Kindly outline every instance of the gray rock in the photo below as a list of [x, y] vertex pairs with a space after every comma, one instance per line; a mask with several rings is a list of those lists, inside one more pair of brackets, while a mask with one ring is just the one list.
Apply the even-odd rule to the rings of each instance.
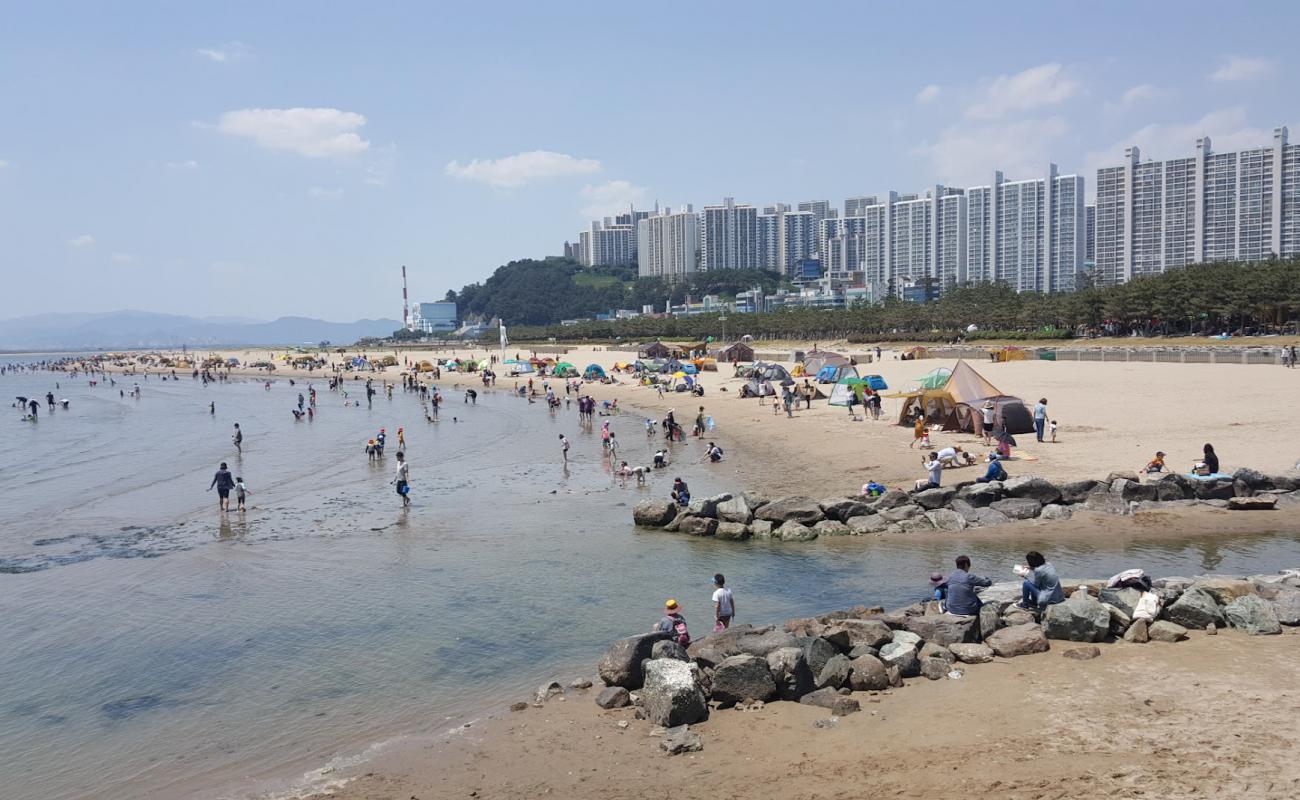
[[533, 704], [539, 705], [543, 704], [551, 698], [564, 693], [563, 687], [559, 682], [552, 681], [541, 685], [535, 693]]
[[677, 659], [656, 659], [645, 662], [645, 683], [639, 694], [642, 711], [647, 719], [654, 724], [670, 728], [675, 726], [695, 723], [703, 720], [709, 715], [705, 697], [697, 682], [695, 669], [692, 665]]
[[1277, 499], [1275, 496], [1267, 495], [1257, 495], [1249, 497], [1234, 497], [1228, 500], [1227, 508], [1230, 510], [1248, 510], [1257, 511], [1261, 510], [1270, 511], [1276, 509]]
[[836, 688], [828, 688], [821, 688], [801, 696], [798, 701], [801, 704], [823, 708], [832, 709], [838, 700], [842, 697]]
[[894, 524], [898, 533], [917, 533], [930, 532], [936, 529], [928, 517], [923, 514]]
[[774, 529], [772, 521], [754, 519], [749, 526], [752, 535], [756, 538], [761, 538], [766, 539], [772, 536]]
[[783, 523], [773, 534], [773, 538], [786, 542], [803, 542], [815, 540], [818, 536], [818, 532], [813, 528], [795, 521], [791, 520]]
[[1275, 488], [1271, 479], [1266, 475], [1256, 470], [1245, 467], [1240, 467], [1232, 475], [1234, 482], [1241, 482], [1247, 485], [1250, 489], [1257, 490], [1266, 490]]
[[589, 689], [593, 686], [593, 682], [587, 678], [577, 678], [570, 682], [569, 688], [573, 689], [584, 690]]
[[777, 695], [777, 687], [769, 669], [765, 658], [745, 654], [728, 657], [714, 667], [712, 696], [715, 701], [725, 703], [737, 703], [749, 700], [769, 701]]
[[768, 626], [757, 628], [747, 625], [736, 625], [724, 631], [709, 634], [692, 642], [687, 653], [704, 667], [716, 666], [728, 657], [744, 654], [765, 658], [767, 654], [780, 647], [802, 647], [802, 641], [791, 633]]
[[1041, 510], [1041, 503], [1037, 500], [1030, 498], [1008, 498], [992, 503], [990, 507], [1009, 518], [1022, 520], [1037, 517]]
[[999, 613], [1009, 605], [1021, 601], [1022, 591], [1023, 580], [999, 582], [978, 591], [978, 596], [982, 604], [996, 606]]
[[1104, 640], [1110, 629], [1110, 614], [1099, 602], [1083, 591], [1077, 591], [1064, 602], [1048, 606], [1044, 616], [1043, 627], [1044, 635], [1049, 639], [1057, 639], [1080, 642], [1098, 642]]
[[889, 521], [878, 515], [874, 514], [868, 516], [856, 516], [849, 518], [846, 524], [852, 534], [860, 535], [880, 533], [889, 525]]
[[653, 645], [667, 636], [663, 633], [646, 633], [618, 640], [609, 647], [598, 664], [598, 673], [602, 681], [609, 686], [620, 686], [630, 690], [640, 688], [643, 680], [641, 665], [643, 661], [651, 657]]
[[[947, 613], [933, 616], [910, 617], [906, 623], [906, 630], [917, 635], [926, 641], [945, 646], [957, 643], [976, 641], [978, 632], [978, 618], [974, 616], [960, 616]], [[895, 642], [897, 638], [899, 632], [895, 632]]]
[[1131, 617], [1141, 596], [1141, 592], [1136, 589], [1128, 588], [1105, 588], [1099, 591], [1099, 601], [1116, 607]]
[[859, 712], [862, 709], [858, 700], [850, 697], [841, 696], [834, 703], [831, 708], [832, 715], [836, 718]]
[[946, 677], [952, 667], [945, 660], [932, 658], [930, 659], [921, 659], [917, 674], [930, 680], [940, 680]]
[[912, 502], [926, 510], [932, 510], [944, 507], [956, 495], [957, 490], [950, 487], [941, 487], [922, 491], [912, 495]]
[[1149, 624], [1148, 629], [1148, 636], [1150, 641], [1171, 643], [1183, 640], [1187, 635], [1187, 628], [1167, 620], [1159, 620]]
[[827, 519], [844, 522], [855, 516], [865, 515], [871, 513], [871, 507], [866, 503], [856, 498], [832, 497], [820, 501], [819, 505]]
[[749, 526], [747, 525], [735, 522], [724, 521], [718, 523], [714, 532], [714, 537], [721, 540], [740, 541], [750, 538], [751, 534]]
[[827, 627], [821, 636], [838, 650], [846, 653], [859, 646], [878, 648], [892, 641], [893, 632], [886, 623], [877, 620], [841, 620]]
[[893, 629], [891, 642], [916, 649], [920, 647], [923, 642], [922, 638], [917, 634], [907, 629], [908, 620], [920, 616], [919, 614], [910, 614], [905, 616], [902, 627]]
[[876, 513], [880, 513], [886, 510], [910, 503], [910, 497], [907, 493], [900, 490], [890, 489], [873, 502], [869, 504]]
[[705, 498], [697, 498], [692, 500], [688, 506], [688, 510], [692, 515], [710, 518], [716, 518], [717, 507], [721, 503], [726, 502], [732, 499], [730, 492], [717, 495]]
[[1123, 500], [1122, 496], [1109, 492], [1093, 492], [1079, 505], [1082, 509], [1091, 512], [1121, 516], [1129, 514], [1129, 507], [1127, 502]]
[[999, 609], [996, 605], [982, 605], [978, 618], [978, 624], [981, 640], [985, 640], [1001, 626], [1001, 617]]
[[1175, 473], [1162, 476], [1152, 476], [1148, 477], [1148, 483], [1154, 486], [1156, 491], [1156, 500], [1161, 502], [1178, 501], [1194, 498], [1195, 492], [1188, 479]]
[[1048, 641], [1039, 625], [1032, 623], [1014, 625], [1000, 629], [988, 638], [985, 642], [997, 656], [1007, 658], [1047, 651], [1049, 647]]
[[1267, 635], [1280, 634], [1282, 630], [1279, 620], [1269, 602], [1255, 595], [1250, 595], [1235, 599], [1225, 606], [1224, 614], [1230, 627], [1240, 630], [1252, 635]]
[[1274, 612], [1280, 623], [1287, 626], [1295, 626], [1300, 625], [1300, 591], [1293, 591], [1278, 592], [1273, 595], [1270, 601]]
[[669, 730], [660, 741], [659, 748], [669, 755], [676, 755], [688, 752], [697, 752], [702, 750], [702, 740], [699, 734], [690, 730], [684, 725]]
[[1099, 485], [1098, 481], [1088, 479], [1070, 482], [1059, 485], [1059, 489], [1061, 493], [1061, 502], [1068, 504], [1082, 503]]
[[1056, 503], [1061, 499], [1062, 495], [1058, 487], [1046, 480], [1031, 476], [1021, 476], [1008, 479], [1003, 485], [1005, 493], [1014, 498], [1028, 498], [1038, 501], [1040, 505]]
[[718, 524], [717, 520], [709, 517], [689, 516], [679, 522], [678, 531], [688, 535], [704, 537], [713, 535], [716, 531]]
[[967, 486], [958, 490], [955, 499], [960, 499], [976, 508], [982, 508], [987, 507], [1004, 496], [1004, 488], [1002, 482], [991, 482]]
[[1235, 496], [1234, 482], [1228, 478], [1215, 480], [1195, 481], [1194, 488], [1195, 498], [1202, 500], [1227, 500]]
[[949, 647], [937, 644], [933, 642], [925, 642], [918, 652], [918, 656], [923, 660], [934, 658], [942, 660], [951, 665], [956, 659], [955, 655], [950, 651]]
[[1110, 634], [1116, 637], [1121, 637], [1128, 629], [1131, 626], [1132, 620], [1131, 616], [1118, 607], [1105, 603], [1101, 603], [1102, 607], [1107, 610], [1109, 617], [1109, 630]]
[[1155, 500], [1157, 496], [1157, 490], [1155, 486], [1150, 484], [1143, 484], [1130, 480], [1120, 478], [1113, 482], [1110, 489], [1111, 493], [1120, 497], [1124, 502], [1147, 501]]
[[716, 515], [719, 520], [726, 522], [747, 525], [753, 520], [753, 510], [745, 498], [741, 496], [732, 498], [717, 505], [716, 510]]
[[818, 675], [829, 661], [838, 654], [837, 649], [828, 641], [819, 637], [810, 637], [803, 641], [802, 648], [805, 660], [809, 669], [814, 676]]
[[631, 704], [630, 694], [627, 689], [617, 686], [611, 686], [602, 690], [596, 697], [595, 701], [598, 706], [604, 709], [612, 709], [625, 707]]
[[917, 677], [920, 673], [920, 660], [914, 647], [898, 643], [891, 643], [881, 648], [879, 659], [886, 667], [896, 667], [903, 678]]
[[813, 529], [817, 532], [819, 536], [841, 536], [848, 535], [852, 532], [845, 523], [834, 520], [822, 520], [814, 525]]
[[1063, 652], [1063, 657], [1075, 660], [1089, 660], [1097, 658], [1101, 655], [1101, 650], [1093, 644], [1092, 646], [1072, 648], [1068, 649]]
[[635, 504], [633, 511], [634, 521], [636, 525], [644, 527], [662, 527], [673, 521], [677, 515], [678, 510], [674, 502], [670, 500], [646, 500]]
[[1057, 503], [1055, 503], [1044, 506], [1040, 514], [1040, 519], [1057, 521], [1071, 519], [1073, 512], [1068, 506]]
[[968, 524], [973, 527], [993, 527], [1003, 525], [1011, 522], [1011, 518], [1004, 514], [991, 508], [977, 508], [974, 514], [974, 518], [968, 520]]
[[775, 523], [783, 523], [790, 521], [811, 525], [826, 517], [817, 502], [807, 496], [794, 496], [776, 500], [760, 508], [755, 514], [756, 518], [771, 521]]
[[964, 517], [959, 513], [950, 509], [942, 508], [925, 512], [926, 518], [937, 531], [952, 532], [959, 531], [967, 528], [967, 523]]
[[765, 494], [761, 492], [751, 490], [742, 492], [741, 496], [748, 504], [751, 510], [755, 511], [771, 502], [771, 498]]
[[1223, 626], [1225, 622], [1222, 611], [1212, 595], [1199, 588], [1189, 588], [1172, 604], [1165, 608], [1163, 616], [1170, 621], [1187, 628], [1204, 628], [1208, 625]]
[[853, 671], [852, 659], [844, 655], [838, 654], [828, 659], [822, 669], [816, 674], [815, 685], [819, 688], [825, 688], [838, 689], [848, 684]]
[[1114, 482], [1118, 480], [1126, 480], [1135, 483], [1139, 481], [1139, 477], [1135, 471], [1127, 470], [1122, 470], [1110, 472], [1104, 482], [1113, 486]]
[[877, 691], [889, 688], [891, 681], [886, 665], [878, 658], [870, 655], [862, 655], [852, 661], [852, 671], [848, 682], [854, 691]]
[[803, 648], [788, 647], [775, 650], [768, 654], [766, 658], [769, 671], [776, 684], [778, 696], [783, 700], [796, 700], [814, 689], [814, 676], [805, 658]]
[[1132, 643], [1145, 643], [1149, 641], [1149, 622], [1145, 619], [1137, 619], [1132, 623], [1128, 629], [1123, 635], [1123, 640]]
[[652, 648], [650, 657], [652, 660], [663, 659], [672, 659], [682, 661], [691, 661], [686, 649], [677, 642], [669, 639], [665, 639], [654, 643]]
[[1018, 607], [1014, 605], [1004, 610], [1002, 617], [1003, 627], [1034, 623], [1037, 621], [1033, 612]]
[[851, 649], [847, 655], [851, 660], [862, 655], [870, 655], [878, 657], [879, 655], [879, 648], [871, 647], [864, 645], [859, 645]]
[[960, 662], [968, 664], [979, 664], [991, 662], [995, 653], [988, 645], [981, 643], [956, 643], [949, 646], [949, 650]]
[[879, 512], [879, 515], [884, 519], [890, 522], [899, 522], [916, 517], [924, 513], [922, 507], [912, 504], [906, 504], [897, 506], [893, 508]]

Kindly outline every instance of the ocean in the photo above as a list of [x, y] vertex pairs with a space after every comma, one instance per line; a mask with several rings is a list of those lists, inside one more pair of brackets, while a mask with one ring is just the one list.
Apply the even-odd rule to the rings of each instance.
[[[674, 445], [674, 465], [641, 488], [616, 481], [600, 453], [599, 430], [581, 430], [575, 408], [554, 413], [509, 394], [508, 383], [467, 405], [452, 379], [439, 383], [447, 401], [438, 424], [426, 423], [416, 396], [399, 390], [366, 406], [360, 384], [349, 387], [355, 407], [319, 380], [316, 420], [296, 422], [290, 412], [306, 382], [238, 380], [215, 385], [118, 375], [116, 387], [42, 372], [0, 375], [0, 395], [69, 398], [69, 410], [41, 408], [38, 422], [23, 422], [13, 408], [0, 439], [0, 752], [6, 799], [267, 797], [301, 788], [331, 764], [341, 773], [379, 742], [451, 729], [527, 696], [544, 680], [587, 676], [611, 639], [650, 629], [668, 596], [680, 599], [696, 636], [708, 631], [710, 576], [723, 571], [736, 594], [740, 622], [770, 622], [856, 604], [900, 605], [920, 598], [930, 571], [946, 570], [957, 550], [970, 553], [979, 571], [1003, 576], [1036, 538], [847, 537], [804, 544], [716, 542], [632, 527], [631, 505], [649, 496], [666, 496], [673, 475], [685, 477], [697, 496], [738, 488], [728, 464], [703, 464], [701, 443]], [[1084, 537], [1053, 541], [1048, 555], [1064, 575], [1102, 576], [1136, 565], [1154, 574], [1269, 571], [1300, 564], [1300, 540], [1291, 535], [1142, 542]], [[251, 490], [248, 512], [220, 515], [208, 482], [223, 459]], [[647, 463], [659, 439], [647, 439], [640, 415], [627, 410], [611, 419], [627, 461]], [[397, 428], [405, 427], [412, 473], [412, 509], [403, 512], [391, 486]], [[389, 435], [388, 454], [379, 465], [367, 462], [363, 444], [382, 427]], [[561, 464], [559, 433], [573, 441], [570, 467]], [[235, 421], [245, 430], [242, 457], [230, 445]]]

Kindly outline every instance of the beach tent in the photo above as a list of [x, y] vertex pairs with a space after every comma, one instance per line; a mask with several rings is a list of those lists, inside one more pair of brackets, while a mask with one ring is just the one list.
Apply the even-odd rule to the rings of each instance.
[[743, 342], [737, 342], [715, 350], [711, 353], [717, 361], [730, 363], [734, 361], [749, 362], [754, 361], [755, 355], [752, 346]]
[[943, 387], [952, 374], [952, 370], [945, 368], [936, 368], [924, 376], [917, 378], [919, 389], [937, 389]]
[[937, 388], [924, 387], [912, 392], [889, 395], [904, 400], [899, 419], [899, 425], [908, 425], [918, 410], [923, 411], [928, 422], [940, 424], [943, 430], [973, 433], [981, 422], [982, 407], [990, 401], [994, 407], [994, 426], [1010, 433], [1026, 433], [1034, 430], [1032, 417], [1020, 398], [1004, 394], [965, 362], [959, 360], [942, 386]]
[[588, 380], [597, 380], [605, 378], [606, 374], [603, 368], [598, 364], [592, 363], [587, 366], [583, 373], [583, 377]]
[[856, 396], [855, 402], [862, 404], [865, 400], [866, 393], [869, 388], [867, 379], [852, 376], [839, 379], [833, 387], [828, 401], [830, 405], [841, 406], [848, 406], [850, 398]]
[[560, 362], [554, 366], [553, 374], [558, 377], [576, 377], [578, 373], [576, 366], [569, 362]]
[[426, 360], [422, 360], [416, 368], [416, 371], [421, 373], [434, 371], [434, 367], [433, 364]]
[[816, 382], [820, 384], [829, 384], [838, 383], [841, 379], [850, 377], [855, 378], [859, 377], [857, 368], [845, 362], [843, 365], [827, 364], [819, 369], [816, 374]]
[[671, 354], [669, 347], [661, 342], [657, 341], [638, 348], [638, 357], [645, 359], [667, 359]]
[[876, 392], [884, 391], [888, 389], [887, 383], [881, 375], [865, 375], [865, 379], [869, 388]]
[[824, 366], [845, 366], [849, 365], [850, 360], [842, 355], [828, 351], [819, 351], [807, 354], [803, 361], [803, 370], [804, 374], [817, 375]]
[[1027, 352], [1022, 348], [1009, 346], [996, 350], [992, 351], [993, 360], [997, 362], [1006, 362], [1027, 359]]

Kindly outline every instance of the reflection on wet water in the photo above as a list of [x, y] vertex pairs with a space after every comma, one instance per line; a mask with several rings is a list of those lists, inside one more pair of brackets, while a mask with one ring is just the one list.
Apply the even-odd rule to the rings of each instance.
[[[734, 487], [729, 472], [693, 465], [695, 444], [679, 445], [675, 466], [644, 489], [618, 486], [601, 460], [598, 433], [579, 430], [573, 411], [553, 415], [500, 393], [480, 395], [478, 406], [454, 409], [461, 422], [427, 425], [413, 397], [377, 400], [373, 409], [350, 407], [319, 385], [320, 407], [314, 423], [295, 423], [288, 410], [299, 389], [281, 381], [269, 392], [252, 383], [207, 387], [149, 379], [140, 402], [64, 383], [73, 407], [0, 438], [0, 494], [17, 500], [0, 504], [0, 676], [0, 768], [7, 798], [172, 796], [199, 786], [228, 787], [251, 777], [289, 776], [398, 733], [447, 727], [447, 719], [515, 699], [543, 678], [587, 674], [608, 640], [650, 627], [665, 597], [677, 597], [695, 628], [705, 625], [712, 573], [724, 571], [740, 602], [741, 621], [772, 621], [860, 603], [896, 605], [917, 599], [926, 576], [965, 550], [983, 573], [1004, 577], [1030, 546], [1046, 550], [1064, 575], [1099, 576], [1141, 565], [1156, 574], [1264, 571], [1300, 563], [1300, 541], [1283, 535], [1138, 542], [1083, 536], [1045, 541], [1031, 528], [1020, 538], [839, 539], [803, 545], [713, 542], [630, 527], [630, 506], [642, 497], [666, 493], [673, 474], [685, 477], [698, 495]], [[368, 465], [361, 444], [379, 428], [405, 427], [412, 462], [414, 507], [404, 512], [390, 486], [392, 463]], [[246, 479], [252, 492], [248, 512], [219, 515], [207, 484], [222, 458]], [[653, 452], [635, 416], [613, 422], [629, 461]], [[0, 377], [0, 393], [43, 395], [45, 376]], [[232, 460], [228, 428], [238, 419], [245, 431], [245, 454]], [[566, 468], [555, 445], [558, 431], [572, 439], [574, 462]]]

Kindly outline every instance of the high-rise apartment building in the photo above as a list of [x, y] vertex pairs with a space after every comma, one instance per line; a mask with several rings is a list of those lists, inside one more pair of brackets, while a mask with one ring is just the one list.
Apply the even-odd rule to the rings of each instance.
[[581, 232], [579, 239], [580, 261], [586, 266], [629, 265], [637, 263], [636, 229], [631, 224], [616, 224], [608, 217], [602, 222], [593, 221], [590, 226], [590, 230]]
[[678, 280], [699, 270], [700, 257], [699, 248], [698, 216], [688, 204], [684, 211], [673, 213], [670, 208], [640, 220], [638, 224], [638, 276], [643, 277], [658, 277], [670, 281]]
[[733, 198], [725, 198], [722, 205], [705, 207], [701, 216], [701, 269], [707, 270], [728, 269], [751, 269], [758, 266], [759, 256], [757, 210], [751, 205], [736, 205]]
[[800, 260], [816, 258], [819, 225], [814, 211], [787, 211], [780, 215], [779, 229], [780, 233], [780, 262], [778, 267], [786, 276], [793, 276], [795, 264]]
[[816, 224], [820, 225], [820, 222], [825, 219], [837, 216], [837, 210], [833, 208], [828, 201], [804, 201], [797, 204], [797, 211], [801, 212], [806, 211], [812, 213]]
[[1138, 147], [1127, 148], [1123, 165], [1098, 169], [1094, 267], [1099, 283], [1112, 284], [1198, 262], [1263, 260], [1271, 256], [1300, 256], [1300, 145], [1289, 144], [1287, 127], [1275, 128], [1271, 145], [1234, 152], [1214, 153], [1208, 136], [1197, 140], [1194, 156], [1164, 161], [1142, 161]]
[[765, 213], [756, 215], [756, 259], [758, 268], [770, 270], [781, 270], [781, 213]]
[[1086, 232], [1084, 261], [1085, 271], [1092, 268], [1095, 264], [1095, 243], [1096, 221], [1096, 208], [1095, 204], [1085, 205], [1085, 228]]
[[1046, 177], [1017, 181], [1005, 181], [1001, 172], [995, 172], [993, 184], [967, 188], [968, 218], [966, 229], [966, 281], [1003, 281], [1019, 291], [1071, 291], [1074, 287], [1077, 273], [1082, 270], [1086, 243], [1086, 221], [1083, 177], [1074, 175], [1060, 176], [1052, 163]]
[[859, 217], [864, 216], [864, 209], [870, 206], [879, 205], [879, 199], [875, 196], [859, 196], [855, 197], [846, 198], [844, 202], [844, 217]]

